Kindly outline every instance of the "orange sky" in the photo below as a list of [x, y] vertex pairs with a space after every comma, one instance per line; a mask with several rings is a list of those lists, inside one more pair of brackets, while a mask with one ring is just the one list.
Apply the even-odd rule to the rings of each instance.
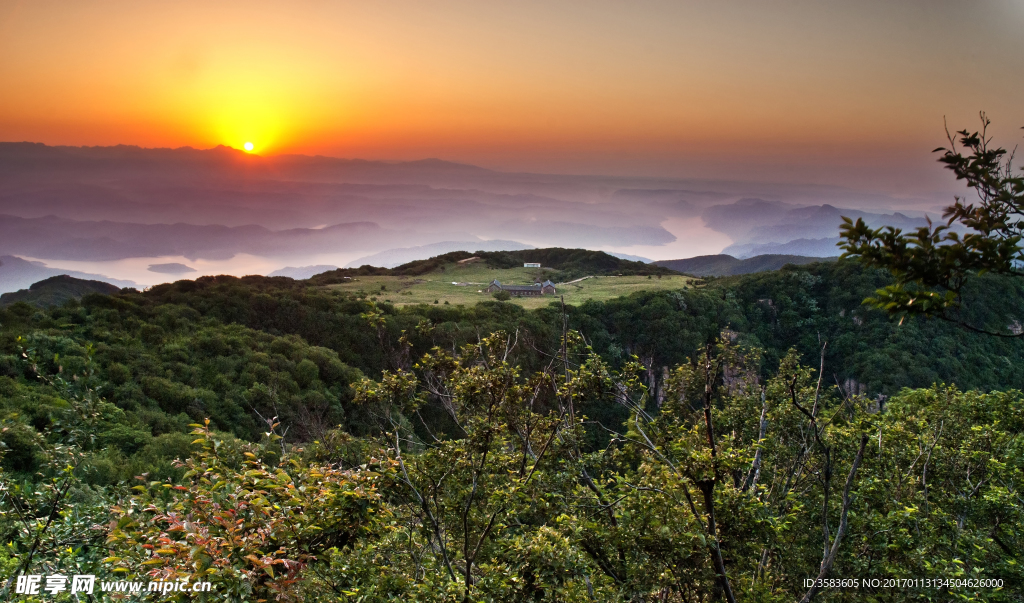
[[912, 194], [949, 185], [928, 152], [942, 142], [943, 115], [956, 127], [974, 127], [978, 109], [989, 111], [1004, 145], [1015, 145], [1023, 125], [1024, 2], [760, 2], [600, 1], [344, 2], [339, 0], [258, 2], [0, 0], [0, 141], [26, 140], [69, 145], [236, 146], [252, 140], [258, 153], [316, 153], [334, 156], [397, 159], [439, 157], [502, 169], [553, 172], [630, 174], [822, 182]]

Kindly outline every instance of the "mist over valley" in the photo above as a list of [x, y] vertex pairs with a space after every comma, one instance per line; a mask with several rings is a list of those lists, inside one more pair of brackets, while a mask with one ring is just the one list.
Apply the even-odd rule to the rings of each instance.
[[136, 147], [53, 147], [35, 143], [0, 143], [0, 253], [45, 264], [48, 269], [84, 272], [149, 286], [170, 280], [216, 274], [268, 274], [303, 266], [396, 265], [453, 251], [492, 251], [547, 247], [585, 248], [649, 260], [674, 260], [723, 252], [741, 258], [769, 253], [827, 257], [835, 255], [842, 215], [907, 228], [925, 225], [921, 209], [938, 204], [927, 197], [909, 200], [836, 187], [766, 183], [503, 172], [433, 159], [402, 162], [370, 161], [296, 155], [262, 157], [223, 146], [211, 149], [148, 149]]

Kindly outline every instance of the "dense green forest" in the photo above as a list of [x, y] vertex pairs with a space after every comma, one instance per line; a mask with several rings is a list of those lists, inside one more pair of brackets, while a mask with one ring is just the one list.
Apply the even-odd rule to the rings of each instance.
[[717, 254], [674, 260], [663, 260], [653, 264], [695, 276], [732, 276], [777, 270], [788, 264], [801, 265], [826, 261], [835, 258], [827, 258], [779, 254], [767, 254], [741, 259], [726, 254]]
[[[15, 575], [52, 573], [213, 580], [219, 591], [198, 595], [212, 600], [635, 601], [961, 600], [1017, 601], [1024, 587], [1024, 507], [1019, 486], [1024, 475], [1024, 340], [977, 335], [941, 319], [894, 321], [861, 301], [892, 281], [888, 273], [841, 260], [736, 277], [705, 279], [693, 288], [534, 310], [499, 301], [400, 308], [322, 286], [371, 267], [322, 274], [312, 279], [208, 277], [111, 295], [93, 294], [49, 308], [16, 303], [0, 309], [0, 560], [1, 592], [12, 595]], [[969, 321], [996, 329], [1020, 329], [1004, 311], [1024, 305], [1024, 284], [991, 276], [974, 280], [964, 295], [996, 303], [969, 305]], [[577, 272], [667, 270], [577, 250], [532, 250], [484, 257], [497, 267], [530, 261]], [[817, 578], [954, 578], [965, 582], [933, 587], [814, 589], [803, 580]], [[395, 274], [422, 274], [471, 256], [461, 252], [397, 268]]]

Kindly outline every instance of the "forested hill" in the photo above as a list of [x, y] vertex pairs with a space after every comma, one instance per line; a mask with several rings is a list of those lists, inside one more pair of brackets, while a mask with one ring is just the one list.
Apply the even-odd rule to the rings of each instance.
[[665, 267], [683, 273], [696, 276], [733, 276], [768, 271], [777, 270], [788, 264], [801, 265], [824, 261], [833, 261], [837, 258], [827, 258], [791, 255], [771, 254], [760, 255], [744, 259], [740, 259], [724, 254], [700, 256], [684, 259], [655, 261], [655, 265]]
[[[1019, 487], [1024, 480], [1024, 395], [1024, 341], [980, 336], [940, 321], [894, 322], [860, 303], [890, 277], [841, 260], [714, 280], [679, 290], [643, 291], [613, 300], [527, 310], [511, 301], [396, 306], [336, 287], [281, 277], [207, 277], [109, 295], [93, 293], [48, 309], [17, 302], [0, 309], [0, 557], [10, 592], [15, 574], [94, 574], [106, 579], [146, 580], [156, 572], [188, 571], [191, 580], [213, 580], [217, 596], [229, 600], [272, 599], [389, 601], [559, 601], [700, 600], [726, 585], [721, 567], [744, 601], [798, 601], [822, 566], [822, 508], [830, 517], [833, 575], [883, 579], [904, 575], [964, 576], [987, 581], [963, 600], [1011, 602], [1024, 585], [1024, 523]], [[978, 325], [1007, 325], [1000, 310], [1024, 305], [1024, 285], [982, 278], [969, 294], [1001, 301], [965, 317]], [[856, 601], [864, 590], [846, 590], [820, 601]]]
[[[111, 295], [90, 295], [44, 311], [19, 302], [0, 310], [0, 374], [24, 378], [30, 369], [19, 357], [29, 346], [49, 370], [90, 365], [108, 400], [127, 411], [137, 412], [150, 431], [161, 432], [168, 420], [175, 426], [210, 416], [216, 426], [248, 439], [259, 433], [254, 411], [291, 417], [296, 423], [341, 422], [358, 430], [358, 411], [348, 407], [350, 381], [359, 373], [375, 377], [395, 365], [399, 339], [404, 336], [412, 347], [405, 354], [414, 358], [436, 346], [447, 349], [475, 341], [482, 334], [505, 330], [530, 343], [517, 350], [517, 360], [525, 371], [542, 366], [558, 345], [563, 322], [558, 303], [530, 312], [512, 303], [489, 301], [472, 306], [422, 305], [399, 308], [319, 285], [337, 273], [327, 273], [305, 282], [279, 277], [206, 277]], [[771, 373], [791, 347], [814, 365], [825, 342], [828, 381], [870, 396], [891, 395], [905, 387], [926, 387], [938, 382], [967, 389], [998, 390], [1024, 387], [1024, 341], [979, 336], [940, 321], [895, 322], [861, 304], [863, 298], [888, 282], [886, 275], [843, 261], [715, 280], [702, 286], [675, 291], [643, 292], [607, 301], [566, 307], [568, 328], [577, 329], [605, 359], [617, 367], [635, 356], [648, 369], [647, 380], [660, 389], [662, 368], [682, 364], [727, 327], [744, 343], [763, 349], [762, 372]], [[994, 324], [1011, 319], [1000, 316], [1000, 309], [1024, 305], [1024, 286], [989, 279], [977, 294], [1004, 300], [1002, 304], [984, 306], [984, 315], [970, 317], [977, 324]], [[575, 256], [498, 256], [488, 261], [539, 260], [570, 267]], [[365, 316], [376, 307], [388, 319], [375, 327]], [[427, 264], [413, 264], [394, 270], [412, 270]]]
[[480, 261], [492, 268], [501, 269], [520, 267], [525, 263], [539, 263], [542, 267], [559, 271], [559, 277], [565, 280], [594, 275], [663, 275], [676, 273], [671, 269], [641, 262], [621, 259], [604, 252], [581, 249], [545, 248], [513, 251], [488, 252], [484, 251], [473, 252], [457, 251], [422, 260], [413, 261], [390, 269], [371, 266], [335, 270], [317, 275], [310, 279], [313, 284], [328, 284], [340, 278], [367, 275], [417, 276], [442, 270], [447, 265], [459, 262]]
[[80, 279], [67, 275], [57, 275], [32, 284], [29, 288], [7, 293], [0, 294], [0, 307], [19, 302], [24, 302], [35, 306], [46, 307], [59, 305], [71, 299], [77, 300], [90, 293], [114, 294], [120, 291], [120, 287], [101, 281]]

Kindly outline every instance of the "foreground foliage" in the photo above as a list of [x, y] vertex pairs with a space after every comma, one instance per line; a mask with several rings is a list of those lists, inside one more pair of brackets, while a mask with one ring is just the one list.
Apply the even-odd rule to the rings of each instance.
[[857, 258], [866, 265], [887, 269], [895, 276], [895, 282], [879, 290], [865, 301], [897, 316], [921, 315], [941, 318], [973, 331], [999, 337], [1024, 337], [1020, 314], [1015, 315], [1010, 323], [996, 324], [972, 321], [962, 313], [963, 307], [985, 303], [983, 299], [972, 295], [968, 284], [980, 274], [990, 273], [1010, 278], [1018, 278], [1024, 274], [1020, 269], [1024, 256], [1024, 176], [1012, 165], [1013, 153], [993, 145], [987, 130], [991, 120], [982, 112], [980, 131], [960, 130], [954, 135], [946, 131], [950, 146], [936, 149], [941, 154], [939, 161], [969, 187], [976, 198], [958, 197], [943, 213], [944, 223], [923, 227], [910, 234], [891, 227], [869, 228], [861, 218], [855, 222], [845, 217], [842, 228], [844, 255]]
[[[452, 356], [424, 358], [419, 380], [407, 373], [387, 374], [381, 383], [364, 383], [362, 398], [378, 406], [391, 427], [382, 437], [401, 467], [385, 535], [336, 554], [332, 567], [346, 578], [345, 587], [367, 601], [401, 600], [733, 600], [788, 601], [815, 598], [802, 580], [818, 576], [1002, 578], [1005, 589], [918, 590], [898, 595], [935, 600], [1011, 600], [1024, 583], [1020, 569], [1022, 521], [1018, 487], [1022, 474], [1021, 394], [980, 395], [942, 388], [904, 392], [875, 413], [863, 398], [843, 398], [790, 356], [769, 382], [757, 383], [754, 352], [722, 344], [675, 371], [662, 408], [653, 408], [634, 366], [616, 375], [583, 345], [567, 364], [553, 363], [548, 371], [521, 380], [504, 360], [508, 338], [495, 336]], [[462, 437], [433, 441], [417, 440], [401, 419], [431, 394], [445, 397]], [[604, 397], [611, 397], [630, 408], [630, 418], [605, 449], [583, 452], [586, 407]], [[870, 590], [822, 592], [827, 600], [864, 600]]]
[[[193, 426], [200, 450], [181, 465], [187, 469], [182, 478], [185, 485], [145, 480], [133, 489], [140, 491], [113, 508], [106, 544], [113, 554], [103, 561], [114, 565], [113, 570], [147, 575], [154, 579], [216, 582], [216, 598], [232, 600], [250, 597], [291, 599], [301, 573], [317, 562], [320, 551], [343, 548], [361, 537], [374, 513], [380, 511], [377, 483], [381, 475], [377, 465], [344, 470], [333, 464], [311, 464], [299, 461], [303, 457], [266, 446], [247, 445], [225, 440], [210, 431], [209, 424]], [[268, 432], [268, 444], [280, 438]]]
[[[208, 578], [218, 585], [206, 600], [497, 601], [777, 601], [950, 600], [1013, 601], [1022, 588], [1024, 430], [1020, 341], [973, 336], [937, 321], [896, 325], [859, 305], [864, 293], [886, 282], [885, 274], [840, 262], [708, 282], [697, 290], [638, 294], [607, 303], [529, 311], [499, 302], [459, 307], [392, 308], [282, 279], [220, 277], [159, 287], [147, 292], [91, 297], [43, 312], [18, 303], [0, 312], [0, 544], [1, 596], [10, 599], [16, 575], [92, 573], [117, 579]], [[812, 591], [803, 580], [818, 577], [998, 578], [1004, 588], [858, 589]], [[1020, 288], [980, 279], [978, 292], [1013, 300]]]

